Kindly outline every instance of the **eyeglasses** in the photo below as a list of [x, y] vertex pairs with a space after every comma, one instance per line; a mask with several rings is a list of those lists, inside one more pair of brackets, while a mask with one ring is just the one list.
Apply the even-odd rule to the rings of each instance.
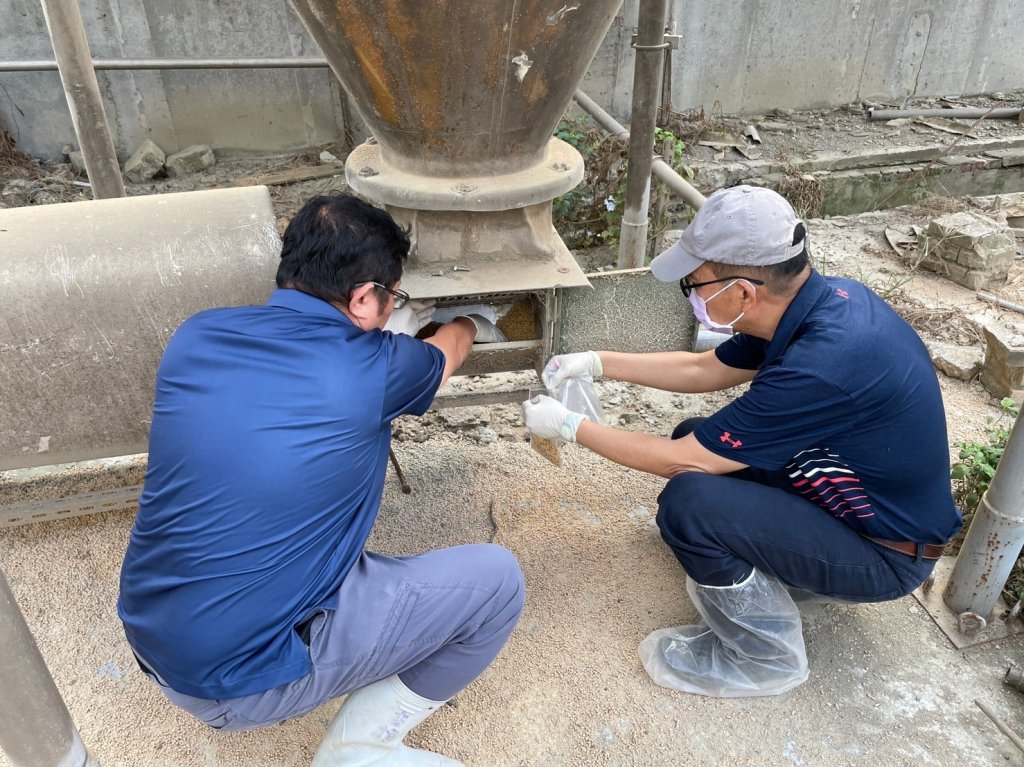
[[411, 298], [405, 291], [392, 289], [380, 283], [372, 281], [365, 281], [357, 284], [353, 287], [357, 288], [364, 284], [371, 284], [380, 289], [390, 294], [394, 297], [394, 309], [402, 309]]
[[732, 280], [744, 280], [750, 283], [761, 286], [765, 285], [765, 281], [748, 277], [740, 276], [732, 276], [703, 282], [693, 283], [687, 283], [684, 278], [679, 280], [679, 285], [682, 292], [685, 297], [689, 298], [690, 294], [697, 288], [709, 285], [725, 282]]

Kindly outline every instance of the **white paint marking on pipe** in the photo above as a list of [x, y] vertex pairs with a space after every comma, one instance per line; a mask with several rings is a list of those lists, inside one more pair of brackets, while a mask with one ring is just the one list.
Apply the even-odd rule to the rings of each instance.
[[522, 82], [533, 64], [525, 52], [520, 51], [519, 55], [515, 57], [510, 61], [517, 66], [516, 72], [516, 76], [519, 82]]
[[571, 6], [563, 5], [561, 9], [552, 14], [546, 19], [545, 26], [551, 26], [557, 23], [567, 14], [578, 9], [578, 5]]

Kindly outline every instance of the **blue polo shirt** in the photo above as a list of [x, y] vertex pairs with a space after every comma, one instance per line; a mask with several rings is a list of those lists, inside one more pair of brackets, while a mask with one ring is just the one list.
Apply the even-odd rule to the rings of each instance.
[[440, 349], [408, 336], [359, 329], [329, 303], [295, 290], [275, 290], [266, 305], [208, 310], [189, 318], [171, 338], [158, 369], [145, 484], [121, 574], [118, 609], [130, 645], [173, 690], [205, 699], [231, 698], [270, 689], [311, 672], [307, 648], [293, 628], [318, 608], [334, 608], [338, 587], [361, 552], [379, 509], [394, 417], [426, 412], [441, 380], [445, 359]]
[[786, 310], [770, 342], [739, 333], [715, 349], [718, 359], [728, 366], [757, 371], [747, 392], [711, 417], [694, 432], [699, 443], [712, 452], [759, 469], [782, 472], [784, 484], [864, 535], [894, 540], [944, 544], [962, 524], [951, 494], [949, 451], [943, 402], [930, 357], [918, 335], [893, 309], [862, 284], [851, 280], [823, 277], [814, 271]]

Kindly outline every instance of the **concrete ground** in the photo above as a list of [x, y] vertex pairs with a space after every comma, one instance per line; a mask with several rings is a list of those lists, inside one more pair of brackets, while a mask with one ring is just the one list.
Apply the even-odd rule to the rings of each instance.
[[[660, 540], [652, 518], [661, 482], [656, 478], [619, 468], [577, 447], [567, 448], [563, 468], [551, 467], [523, 441], [474, 445], [454, 435], [439, 434], [422, 443], [402, 443], [397, 453], [414, 492], [403, 496], [390, 480], [372, 546], [394, 554], [489, 539], [517, 553], [529, 587], [526, 611], [509, 644], [486, 674], [413, 734], [412, 742], [479, 766], [576, 765], [1024, 765], [1024, 759], [972, 702], [981, 699], [1015, 728], [1024, 723], [1024, 696], [1001, 682], [1009, 662], [1021, 663], [1020, 637], [960, 652], [955, 649], [913, 597], [881, 605], [813, 605], [804, 610], [804, 627], [811, 672], [806, 684], [778, 698], [713, 700], [654, 686], [640, 665], [635, 647], [653, 629], [692, 622], [697, 614], [685, 594], [681, 572]], [[115, 615], [118, 572], [133, 514], [120, 512], [0, 531], [3, 568], [86, 743], [105, 767], [233, 767], [306, 765], [337, 705], [328, 704], [306, 716], [262, 731], [222, 735], [172, 708], [135, 666]]]

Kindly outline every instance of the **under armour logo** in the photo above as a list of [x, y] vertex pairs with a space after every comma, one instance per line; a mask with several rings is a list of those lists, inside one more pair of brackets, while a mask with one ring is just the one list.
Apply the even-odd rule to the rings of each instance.
[[836, 290], [836, 294], [845, 299], [849, 297], [849, 296], [848, 292], [841, 288], [837, 288]]
[[742, 443], [739, 439], [735, 440], [731, 438], [731, 433], [727, 431], [720, 436], [720, 441], [727, 443], [733, 448], [741, 447]]

